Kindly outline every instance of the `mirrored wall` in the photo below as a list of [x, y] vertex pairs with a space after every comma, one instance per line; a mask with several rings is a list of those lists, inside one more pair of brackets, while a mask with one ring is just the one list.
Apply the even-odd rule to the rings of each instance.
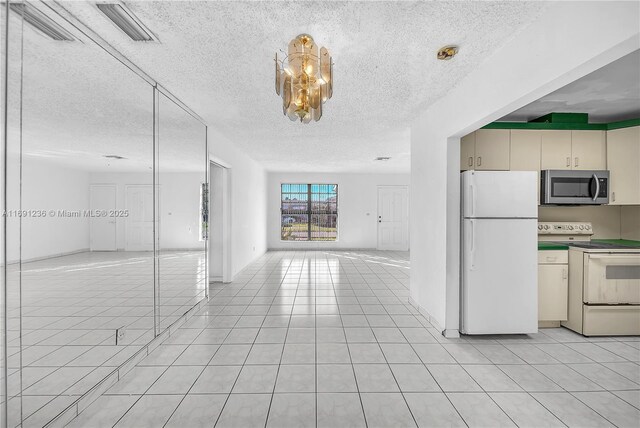
[[[7, 251], [3, 256], [3, 290], [7, 292], [2, 317], [7, 359], [3, 357], [3, 413], [7, 410], [3, 426], [44, 426], [169, 327], [207, 295], [207, 150], [205, 125], [149, 79], [98, 45], [43, 2], [12, 2], [3, 7], [3, 40], [8, 29], [9, 48], [2, 51], [10, 69], [7, 95], [7, 191], [4, 195]], [[35, 28], [28, 19], [35, 13], [59, 30], [65, 40], [57, 40]]]

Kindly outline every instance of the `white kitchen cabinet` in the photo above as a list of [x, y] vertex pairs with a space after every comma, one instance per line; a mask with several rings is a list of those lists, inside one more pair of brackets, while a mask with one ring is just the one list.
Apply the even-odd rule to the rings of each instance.
[[557, 130], [542, 130], [541, 132], [541, 169], [569, 170], [573, 167], [571, 161], [572, 155], [572, 144], [571, 131]]
[[572, 169], [577, 170], [605, 170], [607, 167], [606, 138], [605, 131], [595, 131], [575, 130], [571, 132], [572, 141], [571, 145], [572, 157]]
[[475, 157], [476, 161], [475, 170], [510, 170], [509, 160], [510, 156], [510, 130], [506, 129], [481, 129], [476, 131], [475, 152]]
[[461, 138], [461, 157], [460, 170], [462, 171], [469, 170], [474, 168], [475, 160], [475, 140], [476, 136], [475, 132], [474, 132]]
[[461, 159], [460, 170], [509, 170], [510, 134], [510, 130], [506, 129], [481, 129], [461, 138]]
[[568, 310], [568, 250], [547, 250], [538, 252], [538, 316], [539, 322], [559, 321], [563, 321], [567, 320]]
[[539, 205], [540, 191], [539, 192], [540, 183], [539, 175], [541, 164], [541, 135], [540, 131], [532, 130], [511, 130], [510, 155], [510, 170], [515, 171], [535, 171], [538, 173], [537, 178], [537, 196]]
[[610, 181], [609, 192], [611, 205], [640, 205], [640, 127], [630, 127], [615, 130], [607, 131], [607, 168], [610, 172]]

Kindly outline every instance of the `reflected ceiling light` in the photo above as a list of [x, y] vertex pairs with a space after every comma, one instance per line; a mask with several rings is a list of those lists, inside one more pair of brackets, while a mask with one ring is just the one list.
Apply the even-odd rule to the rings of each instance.
[[155, 40], [150, 31], [143, 26], [141, 22], [137, 19], [133, 13], [120, 4], [99, 3], [95, 6], [105, 15], [119, 28], [133, 40], [136, 41], [153, 41]]
[[10, 3], [9, 8], [16, 13], [22, 16], [23, 20], [45, 35], [54, 40], [61, 41], [73, 41], [75, 40], [72, 35], [61, 26], [33, 6], [27, 3]]
[[458, 52], [459, 51], [459, 47], [455, 45], [449, 45], [443, 47], [438, 51], [437, 55], [437, 59], [442, 60], [449, 60], [453, 58]]
[[332, 59], [327, 49], [323, 47], [319, 49], [310, 35], [306, 34], [300, 34], [289, 43], [287, 54], [281, 61], [276, 52], [275, 61], [275, 85], [276, 93], [282, 97], [283, 103], [283, 114], [293, 121], [299, 120], [303, 123], [308, 123], [312, 120], [319, 121], [322, 115], [322, 104], [333, 95], [333, 66]]

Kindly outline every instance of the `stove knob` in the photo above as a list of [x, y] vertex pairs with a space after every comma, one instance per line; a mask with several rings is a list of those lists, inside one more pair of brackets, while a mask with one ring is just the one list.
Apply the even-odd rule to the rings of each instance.
[[586, 226], [586, 230], [590, 230], [591, 229], [591, 225], [586, 225], [585, 228]]
[[573, 230], [574, 227], [570, 225], [568, 227], [569, 230]]
[[584, 228], [584, 225], [580, 225], [579, 228], [580, 230], [584, 230], [585, 226]]
[[549, 225], [544, 225], [544, 229], [547, 230], [549, 229]]
[[542, 230], [543, 229], [543, 225], [539, 224], [538, 226], [538, 230]]

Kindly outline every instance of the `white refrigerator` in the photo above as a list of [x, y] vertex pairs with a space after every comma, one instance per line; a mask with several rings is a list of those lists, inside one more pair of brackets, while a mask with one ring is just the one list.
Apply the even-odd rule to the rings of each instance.
[[465, 334], [517, 334], [534, 333], [538, 331], [537, 238], [537, 173], [530, 171], [464, 171], [461, 176], [462, 200], [461, 332]]

